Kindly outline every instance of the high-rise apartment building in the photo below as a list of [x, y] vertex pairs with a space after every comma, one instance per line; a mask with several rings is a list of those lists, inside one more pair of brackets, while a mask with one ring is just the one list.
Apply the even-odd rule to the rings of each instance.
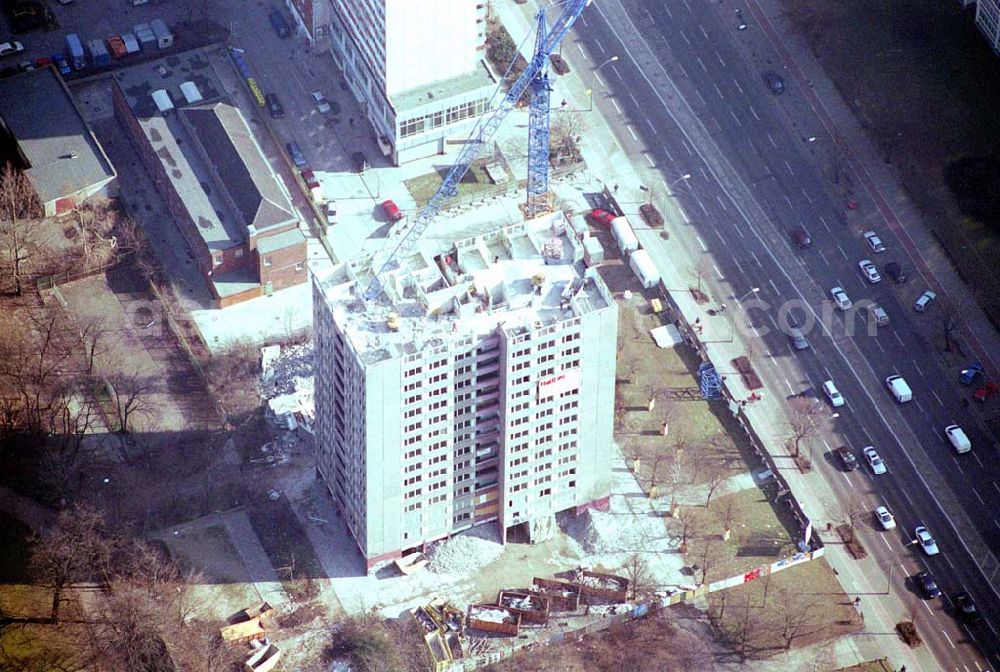
[[618, 313], [613, 297], [595, 270], [583, 268], [583, 247], [558, 213], [460, 242], [441, 254], [414, 253], [386, 279], [383, 297], [366, 305], [361, 298], [367, 283], [365, 268], [342, 264], [314, 282], [318, 467], [369, 568], [473, 525], [496, 523], [504, 540], [515, 527], [523, 538], [564, 510], [606, 509], [609, 499]]
[[333, 7], [330, 28], [330, 48], [350, 88], [361, 104], [366, 117], [376, 130], [380, 146], [397, 163], [444, 152], [446, 138], [465, 136], [486, 107], [498, 84], [482, 59], [486, 36], [486, 0], [331, 0]]
[[975, 23], [990, 45], [996, 54], [1000, 56], [1000, 0], [978, 0], [975, 17]]

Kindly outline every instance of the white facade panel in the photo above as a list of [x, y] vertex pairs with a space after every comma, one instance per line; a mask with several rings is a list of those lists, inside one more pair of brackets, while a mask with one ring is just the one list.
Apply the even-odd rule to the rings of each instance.
[[449, 79], [468, 73], [476, 65], [478, 41], [476, 0], [386, 0], [385, 16], [386, 84], [388, 96], [434, 82]]

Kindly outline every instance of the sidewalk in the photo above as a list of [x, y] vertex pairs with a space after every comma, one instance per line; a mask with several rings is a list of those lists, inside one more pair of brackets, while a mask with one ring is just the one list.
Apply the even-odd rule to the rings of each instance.
[[[871, 601], [865, 609], [867, 632], [853, 638], [850, 643], [834, 647], [837, 665], [843, 666], [887, 656], [898, 666], [905, 664], [909, 670], [933, 670], [939, 666], [926, 647], [912, 652], [894, 635], [895, 616], [906, 612], [902, 604], [894, 595]], [[631, 185], [648, 183], [634, 168], [629, 157], [618, 144], [603, 116], [596, 112], [587, 117], [586, 139], [582, 151], [590, 173], [597, 176], [595, 183], [618, 183], [624, 186], [618, 199], [644, 203], [646, 196]], [[690, 236], [684, 215], [674, 208], [664, 212], [670, 242], [662, 240], [658, 231], [642, 230], [637, 232], [643, 246], [649, 251], [661, 273], [665, 287], [686, 287], [690, 280], [683, 272], [696, 258], [679, 243]], [[842, 586], [849, 593], [876, 593], [883, 590], [882, 585], [873, 586], [868, 578], [874, 575], [880, 583], [883, 574], [871, 561], [864, 565], [848, 557], [842, 545], [827, 545], [826, 560], [840, 573]], [[765, 394], [763, 400], [749, 406], [747, 415], [770, 453], [777, 456], [785, 455], [785, 437], [777, 431], [785, 412], [775, 395]], [[794, 469], [783, 473], [810, 519], [817, 521], [828, 519], [819, 502], [836, 502], [836, 496], [816, 470], [805, 476]], [[578, 107], [587, 102], [586, 86], [581, 79], [581, 72], [589, 73], [595, 64], [584, 60], [577, 49], [563, 49], [573, 69], [571, 76], [556, 78], [553, 99], [566, 98]], [[494, 3], [493, 8], [516, 42], [520, 43], [532, 26], [531, 13], [535, 10], [530, 4], [519, 8], [510, 3]], [[708, 350], [713, 362], [726, 362], [746, 352], [741, 342], [708, 344]], [[692, 322], [705, 311], [693, 301], [689, 293], [679, 293], [673, 297], [682, 313]], [[729, 382], [735, 398], [747, 397], [751, 391], [742, 388], [742, 382]], [[618, 13], [620, 9], [605, 5], [603, 10]], [[809, 500], [801, 499], [808, 492]]]

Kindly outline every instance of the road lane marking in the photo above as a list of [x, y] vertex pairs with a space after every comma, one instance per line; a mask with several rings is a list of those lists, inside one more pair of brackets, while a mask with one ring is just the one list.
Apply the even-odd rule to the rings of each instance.
[[[666, 147], [663, 147], [662, 149], [671, 163], [676, 163], [672, 155]], [[667, 187], [665, 182], [661, 179], [662, 184], [663, 183], [666, 190], [669, 191], [669, 188]]]
[[683, 75], [686, 79], [690, 79], [690, 77], [688, 73], [681, 62], [677, 62], [677, 65], [680, 69]]
[[590, 60], [586, 52], [583, 48], [581, 42], [577, 42], [575, 43], [581, 55], [584, 59], [589, 61]]
[[707, 217], [708, 213], [708, 212], [702, 201], [698, 198], [696, 201], [703, 212]]
[[956, 457], [953, 455], [951, 456], [956, 466], [960, 472], [964, 475], [964, 473], [965, 473]]
[[631, 100], [632, 100], [636, 107], [641, 109], [639, 102], [631, 91], [629, 91], [628, 94]]
[[949, 557], [945, 554], [946, 555], [942, 555], [942, 556], [954, 573], [956, 569]]
[[690, 146], [686, 140], [683, 140], [682, 143], [683, 146], [688, 153], [689, 155], [693, 156], [693, 152]]
[[723, 274], [717, 265], [713, 263], [713, 267], [716, 273], [720, 280], [724, 280], [724, 276]]
[[849, 257], [848, 256], [841, 246], [838, 243], [837, 248], [840, 252], [846, 261]]
[[742, 124], [737, 116], [734, 111], [730, 108], [729, 111], [732, 117], [736, 123], [738, 127], [742, 127]]
[[852, 482], [849, 478], [847, 474], [843, 472], [839, 472], [843, 477], [849, 486], [853, 488], [854, 486]]
[[982, 505], [986, 505], [986, 503], [975, 487], [971, 487], [971, 490]]
[[709, 176], [705, 170], [703, 166], [699, 166], [699, 169], [703, 177], [706, 181], [709, 181]]
[[647, 160], [650, 165], [650, 167], [655, 168], [656, 166], [654, 161], [650, 154], [646, 153], [648, 154], [645, 155]]
[[767, 136], [773, 148], [777, 148], [778, 146], [774, 139], [771, 135], [770, 133], [766, 133]]
[[600, 40], [596, 40], [598, 41], [594, 41], [595, 46], [599, 49], [602, 55], [606, 53], [605, 49]]
[[795, 394], [794, 388], [793, 388], [791, 384], [788, 380], [787, 378], [783, 378], [784, 381], [789, 390], [790, 394]]
[[983, 463], [978, 456], [978, 454], [974, 451], [971, 453], [973, 457], [977, 462], [979, 464], [980, 468], [985, 468]]
[[769, 350], [766, 354], [771, 361], [772, 365], [777, 369], [777, 365], [776, 360], [772, 353]]
[[801, 191], [806, 198], [809, 203], [813, 205], [814, 201], [805, 189], [803, 187]]
[[891, 330], [897, 340], [900, 344], [901, 345], [905, 346], [905, 344], [895, 329]]
[[920, 409], [921, 413], [927, 414], [926, 413], [926, 411], [921, 403], [919, 399], [914, 398], [914, 402], [916, 406]]
[[916, 360], [912, 360], [915, 368], [921, 376], [925, 376], [924, 372], [922, 370]]
[[783, 194], [784, 199], [785, 199], [787, 204], [790, 209], [794, 210], [794, 207], [789, 197], [785, 194]]
[[819, 218], [824, 227], [828, 232], [832, 233], [832, 231], [828, 223], [822, 215], [820, 215]]
[[606, 86], [604, 81], [600, 78], [600, 74], [596, 72], [593, 75], [598, 84], [602, 87]]
[[737, 80], [734, 77], [732, 80], [737, 89], [740, 93], [740, 94], [744, 94], [744, 91]]
[[904, 488], [900, 490], [900, 491], [911, 507], [914, 505], [912, 500], [907, 492], [908, 491]]
[[705, 73], [709, 72], [706, 66], [700, 56], [699, 56], [695, 58]]
[[718, 52], [716, 50], [715, 54], [720, 63], [723, 67], [728, 67], [726, 63]]
[[879, 537], [887, 547], [890, 551], [894, 551], [893, 547], [892, 546], [887, 539], [885, 535], [879, 535]]
[[874, 340], [875, 345], [879, 348], [882, 353], [886, 352], [885, 348], [881, 345], [880, 341], [876, 338], [872, 340]]
[[794, 176], [794, 172], [791, 166], [787, 160], [784, 160], [784, 163], [787, 169], [791, 176]]
[[646, 118], [646, 120], [647, 124], [654, 135], [658, 135], [658, 132], [656, 128], [652, 123], [649, 118]]
[[944, 407], [943, 401], [940, 398], [936, 391], [932, 390], [931, 392], [939, 404], [940, 406]]
[[780, 296], [780, 293], [777, 286], [772, 278], [769, 278], [769, 283], [771, 286], [776, 296]]
[[710, 39], [707, 33], [704, 28], [701, 24], [698, 25], [699, 29], [703, 35], [706, 40], [710, 40]]
[[692, 10], [690, 5], [688, 2], [688, 0], [681, 0], [684, 2], [683, 3], [690, 13], [691, 12], [694, 10]]
[[996, 481], [992, 481], [992, 483], [995, 489], [997, 489], [998, 492], [1000, 492], [1000, 485], [998, 485]]
[[941, 632], [947, 640], [950, 645], [954, 650], [956, 648], [950, 637], [948, 635], [946, 631], [942, 630]]
[[928, 605], [927, 601], [921, 599], [921, 603], [927, 611], [931, 616], [934, 616], [934, 612], [932, 611]]
[[633, 140], [638, 141], [638, 139], [637, 135], [631, 125], [630, 125], [626, 127]]
[[723, 244], [727, 241], [725, 241], [717, 227], [712, 230], [714, 231], [716, 235]]
[[751, 255], [756, 262], [760, 268], [764, 268], [760, 260], [757, 256], [753, 250], [750, 251]]
[[729, 211], [720, 195], [716, 194], [716, 199], [724, 211]]
[[739, 271], [740, 275], [745, 275], [745, 272], [743, 268], [736, 257], [732, 257], [731, 259], [734, 264], [735, 264]]
[[705, 244], [703, 240], [700, 236], [696, 234], [696, 238], [703, 251], [707, 251], [707, 247]]
[[612, 65], [609, 70], [614, 73], [615, 77], [619, 80], [623, 79], [618, 70], [617, 71], [617, 66]]
[[817, 250], [824, 264], [828, 266], [830, 265], [828, 259], [827, 261], [826, 255], [822, 252], [824, 251], [817, 249], [819, 250]]
[[619, 114], [622, 114], [622, 110], [620, 106], [618, 104], [616, 99], [611, 97], [611, 101], [614, 107]]
[[666, 12], [671, 20], [673, 20], [673, 16], [669, 9], [669, 7], [665, 4], [661, 6]]
[[754, 107], [752, 105], [748, 105], [749, 109], [752, 114], [757, 121], [761, 120], [759, 116], [756, 112]]

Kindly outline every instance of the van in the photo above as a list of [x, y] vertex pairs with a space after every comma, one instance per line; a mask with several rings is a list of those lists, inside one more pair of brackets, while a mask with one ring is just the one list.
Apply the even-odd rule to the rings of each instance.
[[833, 407], [837, 408], [845, 405], [845, 401], [843, 397], [832, 380], [827, 380], [822, 385], [822, 389]]
[[970, 452], [971, 448], [971, 443], [964, 431], [957, 425], [953, 424], [946, 427], [944, 431], [947, 438], [958, 454]]
[[904, 378], [899, 375], [893, 375], [885, 378], [885, 383], [888, 388], [898, 403], [905, 403], [911, 401], [913, 397], [912, 392]]

